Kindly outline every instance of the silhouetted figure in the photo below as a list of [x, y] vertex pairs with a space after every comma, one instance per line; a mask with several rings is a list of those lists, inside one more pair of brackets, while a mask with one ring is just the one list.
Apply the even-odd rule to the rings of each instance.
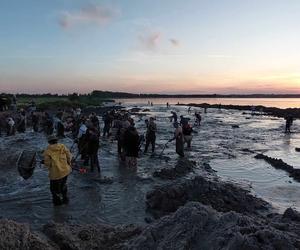
[[290, 129], [293, 123], [293, 117], [291, 115], [287, 115], [289, 116], [285, 117], [286, 122], [285, 133], [291, 133]]
[[77, 138], [78, 138], [78, 150], [81, 156], [81, 160], [84, 160], [84, 165], [87, 166], [88, 164], [89, 157], [88, 156], [88, 140], [87, 131], [88, 129], [86, 125], [86, 119], [84, 118], [82, 118], [81, 121]]
[[34, 132], [38, 132], [39, 130], [39, 117], [36, 112], [32, 112], [31, 115], [31, 117], [33, 129]]
[[184, 138], [184, 142], [187, 143], [187, 147], [190, 148], [191, 148], [191, 142], [193, 137], [192, 135], [193, 129], [191, 125], [188, 122], [183, 125], [182, 126], [182, 131]]
[[100, 134], [100, 123], [98, 118], [96, 114], [97, 113], [92, 112], [94, 113], [91, 113], [90, 120], [95, 128], [97, 129]]
[[103, 133], [103, 137], [105, 137], [106, 133], [108, 138], [110, 134], [110, 131], [112, 124], [113, 119], [111, 115], [108, 113], [106, 113], [104, 117], [104, 124]]
[[6, 121], [7, 135], [8, 136], [16, 135], [15, 134], [16, 131], [15, 126], [15, 122], [12, 117], [8, 117]]
[[187, 124], [190, 119], [191, 118], [187, 118], [181, 115], [180, 118], [180, 125], [183, 126]]
[[26, 129], [26, 112], [23, 110], [21, 110], [20, 115], [20, 119], [18, 124], [17, 131], [20, 133], [25, 133]]
[[171, 111], [172, 115], [170, 119], [172, 123], [172, 120], [175, 124], [177, 122], [178, 118], [177, 113], [173, 111]]
[[94, 170], [94, 168], [97, 168], [99, 174], [100, 172], [100, 168], [99, 161], [98, 157], [99, 143], [100, 134], [96, 127], [92, 127], [87, 130], [87, 137], [88, 149], [88, 153], [91, 170], [92, 173]]
[[180, 157], [184, 157], [184, 137], [183, 133], [182, 128], [178, 123], [177, 121], [175, 124], [174, 122], [175, 129], [175, 133], [173, 134], [175, 134], [174, 138], [176, 141], [176, 152]]
[[199, 126], [201, 125], [201, 122], [202, 118], [200, 113], [196, 112], [195, 113], [196, 121], [196, 125]]
[[54, 128], [54, 124], [53, 119], [50, 115], [49, 113], [45, 112], [44, 119], [43, 128], [44, 126], [44, 132], [48, 135], [49, 135], [53, 134]]
[[65, 137], [64, 132], [65, 132], [65, 128], [63, 123], [59, 118], [57, 121], [56, 127], [57, 137], [59, 138], [63, 138]]
[[135, 127], [131, 126], [125, 131], [124, 136], [124, 146], [126, 158], [126, 162], [127, 166], [132, 167], [136, 167], [137, 165], [137, 159], [139, 150], [139, 146], [140, 138], [138, 133]]
[[155, 149], [156, 134], [157, 128], [156, 124], [155, 124], [153, 116], [152, 118], [151, 116], [150, 121], [147, 126], [146, 139], [146, 143], [144, 152], [145, 154], [148, 150], [149, 145], [151, 144], [152, 148], [152, 153], [154, 153]]

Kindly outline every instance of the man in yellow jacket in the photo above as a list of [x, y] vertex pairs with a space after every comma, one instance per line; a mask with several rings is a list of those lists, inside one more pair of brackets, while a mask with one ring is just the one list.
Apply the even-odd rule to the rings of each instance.
[[48, 142], [49, 144], [47, 148], [44, 152], [44, 165], [48, 168], [49, 172], [50, 186], [50, 190], [52, 194], [53, 204], [56, 205], [68, 204], [69, 200], [67, 194], [67, 178], [71, 171], [71, 162], [72, 156], [70, 152], [65, 145], [58, 143], [58, 139], [52, 135], [48, 137]]

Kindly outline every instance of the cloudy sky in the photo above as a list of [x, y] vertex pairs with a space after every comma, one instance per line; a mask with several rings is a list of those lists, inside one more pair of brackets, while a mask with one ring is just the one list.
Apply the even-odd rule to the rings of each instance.
[[141, 93], [296, 93], [300, 93], [300, 0], [119, 0], [0, 0], [0, 92], [55, 93], [79, 92], [85, 93], [95, 89]]

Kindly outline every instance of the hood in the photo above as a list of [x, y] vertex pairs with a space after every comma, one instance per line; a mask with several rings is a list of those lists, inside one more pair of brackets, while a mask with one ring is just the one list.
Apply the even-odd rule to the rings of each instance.
[[60, 152], [64, 151], [64, 145], [62, 144], [58, 144], [60, 143], [56, 144], [49, 145], [47, 149], [50, 151], [55, 152]]

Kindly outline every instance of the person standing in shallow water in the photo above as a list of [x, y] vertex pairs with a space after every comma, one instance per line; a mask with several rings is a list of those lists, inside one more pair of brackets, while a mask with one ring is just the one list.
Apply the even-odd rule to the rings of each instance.
[[196, 121], [196, 125], [199, 126], [201, 125], [201, 122], [202, 118], [200, 113], [196, 112], [195, 113]]
[[129, 167], [136, 167], [137, 165], [137, 160], [139, 149], [139, 140], [140, 138], [138, 133], [135, 127], [133, 126], [131, 126], [125, 131], [124, 136], [124, 146], [126, 158], [126, 165]]
[[20, 121], [19, 121], [17, 129], [19, 133], [25, 133], [26, 131], [26, 112], [23, 110], [21, 110], [20, 113]]
[[147, 125], [146, 139], [146, 143], [144, 153], [147, 153], [149, 145], [151, 144], [152, 148], [152, 153], [154, 153], [155, 149], [156, 134], [157, 128], [156, 123], [155, 125], [154, 118], [152, 117], [150, 117], [150, 121]]
[[289, 116], [285, 117], [286, 123], [285, 129], [285, 133], [291, 133], [290, 129], [292, 125], [293, 121], [293, 117], [291, 115], [287, 115]]
[[7, 136], [10, 136], [15, 135], [16, 131], [15, 126], [15, 122], [12, 117], [8, 117], [6, 121], [7, 123]]
[[185, 123], [182, 127], [183, 136], [184, 138], [184, 142], [187, 143], [187, 147], [190, 148], [191, 148], [191, 144], [193, 136], [192, 137], [192, 132], [194, 132], [193, 128], [192, 127], [189, 123]]
[[103, 137], [104, 138], [106, 134], [108, 138], [110, 135], [110, 131], [112, 124], [113, 119], [110, 113], [107, 112], [104, 117], [103, 119], [104, 119]]
[[51, 135], [53, 133], [54, 129], [54, 124], [53, 119], [50, 115], [49, 113], [45, 112], [44, 115], [44, 120], [43, 124], [44, 130], [47, 135]]
[[69, 203], [69, 199], [67, 193], [67, 180], [68, 176], [71, 172], [71, 162], [72, 156], [69, 150], [65, 145], [58, 143], [58, 139], [52, 135], [48, 137], [48, 142], [49, 144], [47, 148], [44, 153], [44, 165], [48, 168], [49, 172], [50, 186], [50, 192], [51, 190], [53, 204], [56, 206]]
[[34, 132], [38, 132], [39, 128], [39, 117], [35, 111], [34, 110], [31, 114], [32, 125], [33, 129]]
[[176, 112], [172, 111], [171, 112], [172, 116], [170, 118], [171, 123], [173, 121], [175, 123], [177, 123], [178, 117]]
[[99, 144], [100, 133], [97, 129], [96, 127], [92, 126], [87, 130], [87, 135], [88, 151], [89, 161], [91, 169], [90, 169], [92, 173], [94, 170], [94, 168], [97, 168], [99, 174], [100, 172], [100, 168], [98, 156]]
[[174, 138], [176, 141], [176, 152], [180, 157], [184, 157], [184, 137], [182, 127], [180, 126], [178, 122], [177, 121], [174, 125], [175, 129], [175, 133], [173, 134], [175, 134]]
[[84, 160], [83, 165], [86, 166], [88, 165], [88, 159], [89, 161], [88, 153], [88, 149], [87, 132], [88, 129], [86, 123], [86, 118], [84, 117], [82, 117], [76, 142], [78, 142], [78, 152], [79, 152], [81, 156], [81, 160]]

